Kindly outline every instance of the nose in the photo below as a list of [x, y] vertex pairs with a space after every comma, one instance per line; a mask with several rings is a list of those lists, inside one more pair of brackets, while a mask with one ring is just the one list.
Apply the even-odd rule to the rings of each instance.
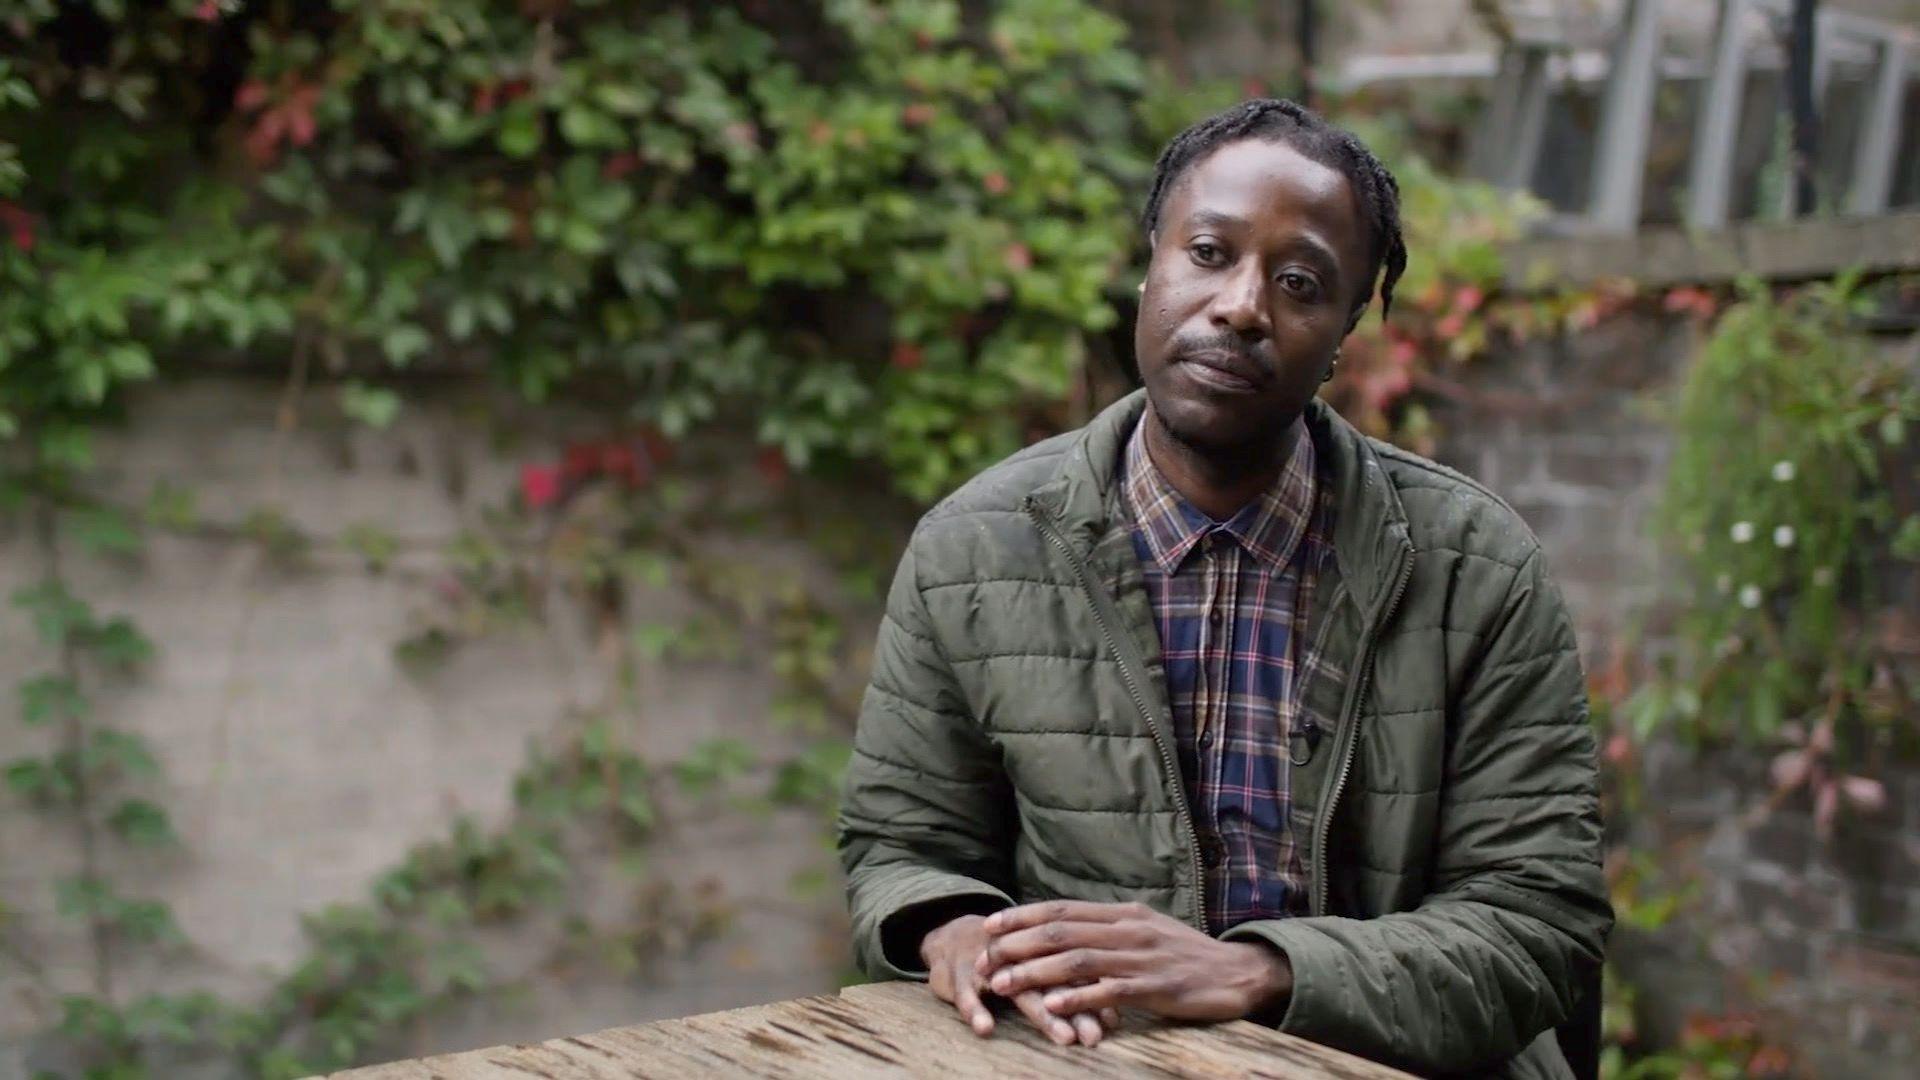
[[1208, 315], [1214, 326], [1232, 332], [1238, 336], [1256, 341], [1271, 336], [1271, 324], [1265, 301], [1266, 295], [1264, 275], [1258, 259], [1248, 258], [1241, 260], [1223, 280], [1210, 305]]

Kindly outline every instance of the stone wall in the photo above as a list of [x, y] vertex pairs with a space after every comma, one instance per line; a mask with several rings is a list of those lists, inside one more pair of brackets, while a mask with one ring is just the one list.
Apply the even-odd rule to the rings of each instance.
[[[145, 388], [100, 451], [109, 488], [139, 500], [163, 477], [192, 485], [208, 518], [235, 518], [264, 503], [282, 506], [300, 530], [330, 535], [357, 521], [376, 521], [402, 537], [402, 552], [386, 576], [369, 575], [356, 559], [321, 559], [295, 573], [274, 567], [244, 543], [158, 534], [139, 565], [72, 559], [78, 590], [107, 612], [128, 612], [154, 636], [160, 651], [146, 675], [100, 700], [95, 717], [146, 732], [159, 748], [184, 851], [114, 857], [109, 873], [171, 903], [194, 947], [160, 966], [127, 964], [119, 987], [258, 993], [302, 953], [299, 914], [364, 897], [372, 877], [464, 813], [498, 821], [528, 740], [553, 734], [571, 713], [602, 706], [607, 672], [579, 611], [556, 595], [542, 623], [472, 641], [426, 679], [401, 668], [392, 645], [415, 629], [427, 574], [445, 543], [514, 488], [516, 462], [554, 452], [565, 422], [547, 413], [507, 419], [518, 448], [506, 451], [471, 385], [414, 386], [398, 425], [385, 433], [345, 424], [320, 400], [292, 436], [276, 435], [277, 385], [241, 375], [211, 375]], [[1828, 1075], [1879, 1076], [1920, 1049], [1920, 772], [1895, 772], [1888, 812], [1828, 844], [1815, 836], [1807, 807], [1790, 804], [1758, 824], [1744, 815], [1765, 792], [1764, 763], [1734, 754], [1700, 758], [1658, 745], [1648, 750], [1645, 812], [1613, 824], [1700, 887], [1686, 917], [1656, 935], [1622, 929], [1615, 944], [1625, 973], [1643, 988], [1654, 1033], [1668, 1033], [1688, 1011], [1759, 1002]], [[1443, 458], [1508, 498], [1540, 534], [1592, 662], [1604, 661], [1660, 598], [1660, 569], [1648, 527], [1669, 447], [1657, 409], [1696, 343], [1684, 320], [1620, 319], [1564, 341], [1543, 341], [1471, 366], [1455, 399], [1438, 408]], [[837, 891], [794, 898], [788, 883], [826, 857], [810, 817], [705, 815], [682, 808], [670, 833], [648, 853], [656, 875], [685, 888], [709, 882], [737, 908], [728, 934], [627, 977], [547, 978], [541, 958], [502, 953], [506, 971], [527, 975], [534, 992], [425, 1025], [391, 1050], [397, 1055], [463, 1048], [794, 996], [828, 987], [846, 965]], [[622, 734], [649, 760], [670, 761], [707, 736], [726, 733], [766, 746], [787, 738], [767, 722], [774, 680], [750, 659], [645, 669], [640, 707], [619, 714]], [[85, 988], [89, 963], [72, 921], [53, 915], [50, 884], [76, 861], [72, 832], [9, 801], [0, 815], [0, 899], [21, 915], [9, 933], [40, 959], [53, 990]], [[0, 966], [0, 1079], [44, 1062], [31, 1035], [54, 1016], [54, 996], [20, 970]], [[0, 686], [41, 669], [47, 659], [16, 612], [0, 616]], [[26, 535], [0, 532], [0, 595], [39, 577], [43, 555]], [[768, 543], [755, 557], [797, 575], [824, 572], [802, 545]], [[43, 747], [43, 733], [0, 723], [0, 761]], [[689, 598], [662, 589], [630, 601], [641, 617], [670, 618]]]
[[[171, 812], [182, 847], [148, 853], [105, 844], [103, 872], [131, 895], [167, 901], [190, 944], [182, 950], [120, 949], [115, 988], [123, 1001], [144, 991], [206, 989], [241, 1000], [264, 991], [306, 951], [299, 917], [333, 904], [366, 901], [372, 881], [420, 842], [444, 838], [459, 815], [497, 824], [511, 808], [511, 781], [535, 740], [553, 740], [584, 712], [609, 710], [620, 737], [650, 762], [670, 763], [707, 738], [731, 735], [774, 754], [791, 739], [766, 719], [778, 685], [762, 661], [642, 664], [636, 707], [610, 709], [608, 664], [579, 605], [555, 593], [536, 621], [469, 639], [426, 674], [407, 670], [394, 646], [420, 629], [449, 541], [516, 490], [516, 462], [556, 455], [566, 417], [507, 413], [513, 450], [487, 415], [499, 408], [470, 385], [440, 382], [410, 389], [400, 422], [386, 432], [344, 422], [327, 391], [310, 391], [293, 434], [276, 434], [280, 385], [248, 376], [213, 375], [147, 387], [131, 397], [124, 428], [99, 440], [100, 479], [108, 493], [138, 506], [161, 480], [191, 488], [205, 520], [235, 522], [261, 506], [279, 506], [299, 533], [326, 538], [364, 521], [394, 533], [401, 549], [384, 574], [326, 547], [294, 569], [276, 565], [247, 541], [156, 532], [132, 564], [61, 552], [74, 590], [104, 615], [127, 613], [156, 642], [156, 657], [139, 677], [101, 693], [90, 722], [140, 731], [155, 746], [166, 784], [149, 795]], [[807, 994], [829, 987], [847, 964], [837, 891], [793, 898], [789, 881], [832, 865], [815, 816], [794, 810], [766, 818], [670, 805], [667, 832], [646, 850], [651, 875], [681, 891], [712, 890], [733, 916], [721, 940], [653, 962], [635, 976], [552, 977], [547, 958], [501, 943], [496, 970], [532, 991], [415, 1029], [392, 1056], [488, 1045]], [[0, 901], [16, 914], [0, 933], [44, 970], [37, 979], [0, 950], [0, 1080], [60, 1064], [30, 1037], [58, 1018], [57, 994], [91, 990], [91, 957], [77, 921], [54, 913], [53, 882], [78, 870], [76, 830], [0, 792]], [[0, 609], [0, 683], [9, 705], [0, 729], [0, 762], [50, 749], [53, 732], [23, 727], [12, 713], [12, 686], [51, 664], [22, 612]], [[0, 525], [0, 598], [41, 577], [46, 557], [27, 531]], [[690, 610], [689, 597], [663, 588], [627, 598], [635, 621], [667, 621]], [[743, 553], [797, 575], [822, 572], [803, 546], [782, 544]], [[625, 852], [595, 855], [608, 866]]]
[[[1657, 860], [1669, 886], [1696, 890], [1678, 920], [1655, 933], [1622, 926], [1611, 945], [1621, 971], [1641, 992], [1640, 1020], [1650, 1038], [1672, 1041], [1689, 1013], [1757, 1009], [1774, 1038], [1806, 1054], [1811, 1076], [1894, 1076], [1920, 1052], [1920, 770], [1908, 764], [1885, 773], [1890, 803], [1882, 814], [1846, 820], [1831, 842], [1818, 837], [1804, 796], [1763, 815], [1756, 812], [1770, 788], [1764, 757], [1731, 751], [1697, 754], [1664, 742], [1645, 748], [1638, 772], [1638, 808], [1609, 822], [1610, 830]], [[1575, 616], [1590, 671], [1622, 647], [1659, 650], [1662, 579], [1651, 523], [1671, 442], [1659, 414], [1694, 347], [1696, 331], [1684, 320], [1616, 320], [1563, 341], [1546, 340], [1476, 365], [1462, 397], [1436, 413], [1445, 434], [1440, 456], [1503, 495], [1537, 532]], [[1887, 579], [1889, 607], [1920, 610], [1920, 576], [1896, 572]]]

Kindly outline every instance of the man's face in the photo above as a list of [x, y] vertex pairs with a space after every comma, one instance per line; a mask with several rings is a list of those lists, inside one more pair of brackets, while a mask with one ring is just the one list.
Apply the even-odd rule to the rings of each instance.
[[1136, 330], [1136, 354], [1153, 409], [1176, 439], [1198, 449], [1229, 454], [1272, 443], [1294, 422], [1316, 391], [1353, 320], [1364, 289], [1369, 293], [1366, 220], [1351, 185], [1340, 171], [1308, 158], [1285, 144], [1250, 138], [1229, 143], [1189, 166], [1161, 207]]

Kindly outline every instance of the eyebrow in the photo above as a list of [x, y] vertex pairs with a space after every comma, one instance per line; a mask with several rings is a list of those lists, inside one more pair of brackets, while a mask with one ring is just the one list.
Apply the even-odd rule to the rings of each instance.
[[[1187, 223], [1190, 230], [1213, 228], [1244, 228], [1249, 222], [1240, 216], [1213, 210], [1202, 209], [1195, 211], [1188, 216]], [[1298, 234], [1289, 241], [1289, 246], [1304, 246], [1328, 273], [1337, 276], [1340, 268], [1340, 262], [1334, 251], [1320, 239], [1310, 234]]]

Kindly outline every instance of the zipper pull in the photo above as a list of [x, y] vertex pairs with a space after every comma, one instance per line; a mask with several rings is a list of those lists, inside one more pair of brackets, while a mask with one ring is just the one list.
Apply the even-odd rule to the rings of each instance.
[[1322, 735], [1322, 730], [1315, 720], [1310, 717], [1305, 719], [1289, 738], [1289, 763], [1294, 766], [1303, 766], [1311, 760]]

